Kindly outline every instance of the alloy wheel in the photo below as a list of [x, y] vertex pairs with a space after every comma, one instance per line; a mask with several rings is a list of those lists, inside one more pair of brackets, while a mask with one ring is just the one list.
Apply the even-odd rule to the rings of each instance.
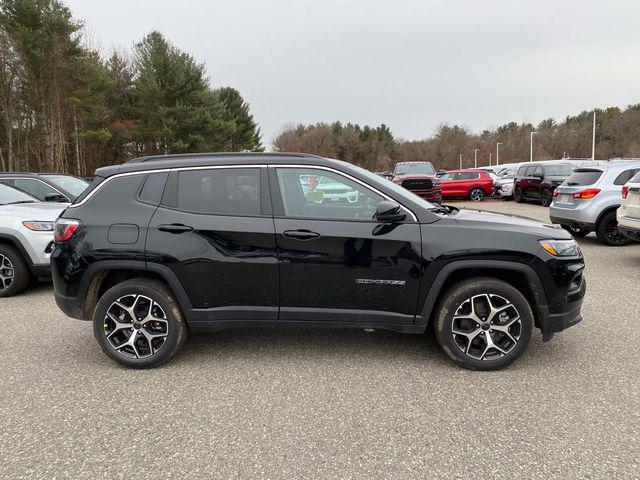
[[609, 221], [605, 226], [605, 236], [608, 241], [612, 244], [620, 245], [624, 244], [628, 242], [627, 238], [618, 231], [617, 226], [617, 221]]
[[167, 339], [169, 324], [166, 314], [160, 305], [152, 299], [146, 296], [134, 294], [124, 296], [113, 302], [107, 310], [104, 320], [104, 331], [107, 341], [115, 351], [124, 356], [131, 358], [147, 358], [158, 352], [163, 346]]
[[470, 199], [473, 201], [481, 201], [484, 197], [484, 193], [479, 189], [473, 189], [470, 193]]
[[460, 350], [466, 355], [475, 360], [495, 360], [508, 354], [516, 347], [522, 332], [522, 325], [520, 315], [514, 305], [504, 297], [494, 294], [484, 293], [468, 298], [459, 305], [452, 320], [452, 333], [454, 341]]
[[9, 258], [2, 254], [0, 254], [0, 292], [8, 289], [14, 281], [15, 275], [15, 270], [13, 265]]

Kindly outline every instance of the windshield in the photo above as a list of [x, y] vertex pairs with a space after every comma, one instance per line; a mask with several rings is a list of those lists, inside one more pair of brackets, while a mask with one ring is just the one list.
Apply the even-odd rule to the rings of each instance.
[[546, 175], [553, 176], [569, 176], [573, 172], [574, 166], [567, 164], [562, 165], [549, 165], [544, 167]]
[[87, 187], [89, 184], [84, 180], [74, 177], [70, 176], [54, 175], [49, 176], [44, 176], [46, 179], [56, 186], [68, 192], [76, 197], [80, 195]]
[[395, 175], [419, 174], [430, 175], [435, 175], [435, 170], [431, 163], [425, 162], [418, 163], [412, 163], [396, 164]]
[[22, 203], [29, 203], [37, 201], [29, 195], [7, 185], [0, 183], [0, 205], [4, 205], [8, 204], [21, 202]]
[[[392, 182], [385, 181], [384, 186], [392, 190], [398, 195], [398, 199], [402, 200], [403, 197], [420, 204], [420, 206], [427, 209], [431, 209], [437, 207], [433, 203], [429, 202], [399, 185]], [[349, 163], [350, 167], [355, 169], [360, 173], [368, 178], [374, 186], [382, 183], [381, 177], [365, 169]]]

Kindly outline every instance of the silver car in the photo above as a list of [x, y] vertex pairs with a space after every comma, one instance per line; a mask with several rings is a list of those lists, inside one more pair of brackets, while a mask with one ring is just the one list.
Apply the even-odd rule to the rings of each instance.
[[0, 297], [7, 297], [20, 293], [28, 286], [32, 278], [44, 279], [50, 276], [50, 254], [53, 248], [53, 222], [65, 208], [65, 204], [38, 201], [33, 197], [10, 186], [0, 183]]
[[576, 237], [581, 237], [595, 231], [598, 240], [606, 245], [617, 246], [628, 244], [630, 240], [618, 231], [617, 226], [616, 211], [621, 204], [622, 196], [622, 188], [640, 169], [640, 162], [633, 162], [625, 161], [623, 162], [577, 168], [554, 192], [553, 201], [550, 207], [550, 217], [552, 222], [561, 225]]

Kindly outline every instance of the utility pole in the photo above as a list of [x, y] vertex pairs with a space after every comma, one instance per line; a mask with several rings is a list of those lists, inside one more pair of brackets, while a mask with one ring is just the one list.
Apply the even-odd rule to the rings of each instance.
[[533, 135], [537, 133], [539, 133], [535, 131], [531, 131], [530, 134], [530, 162], [534, 161], [533, 160]]
[[474, 151], [474, 168], [477, 168], [477, 154], [479, 150], [477, 147]]
[[502, 143], [501, 142], [497, 142], [496, 145], [496, 164], [498, 167], [499, 163], [499, 147]]
[[462, 159], [463, 157], [461, 153], [459, 156], [459, 169], [462, 169]]
[[596, 125], [596, 112], [594, 108], [593, 119], [592, 142], [592, 155], [591, 157], [592, 161], [595, 160], [595, 145]]
[[492, 164], [492, 153], [489, 153], [489, 166], [493, 165]]

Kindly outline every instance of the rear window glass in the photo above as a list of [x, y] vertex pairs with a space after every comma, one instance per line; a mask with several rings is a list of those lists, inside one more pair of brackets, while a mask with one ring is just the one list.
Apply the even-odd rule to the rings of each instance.
[[545, 174], [551, 176], [569, 176], [573, 171], [573, 167], [570, 165], [549, 165], [544, 167]]
[[182, 171], [178, 175], [177, 208], [184, 211], [197, 213], [227, 215], [261, 215], [260, 188], [260, 170], [256, 168], [227, 168], [221, 169]]
[[565, 184], [569, 186], [583, 186], [592, 185], [596, 183], [602, 175], [603, 172], [600, 170], [586, 169], [578, 169], [573, 172], [566, 180]]

